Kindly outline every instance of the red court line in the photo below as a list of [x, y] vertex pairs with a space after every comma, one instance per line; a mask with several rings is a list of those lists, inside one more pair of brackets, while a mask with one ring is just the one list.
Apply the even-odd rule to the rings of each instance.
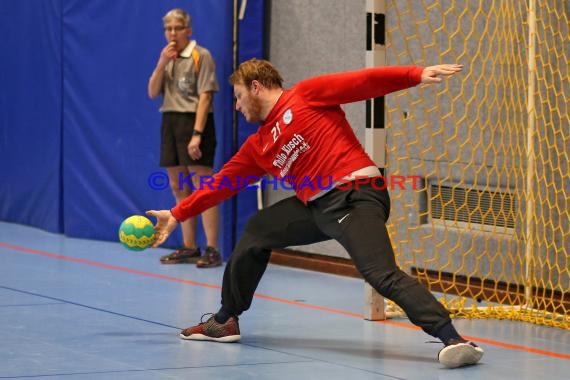
[[[16, 246], [4, 243], [0, 243], [0, 248], [6, 248], [15, 251], [27, 253], [50, 258], [93, 266], [153, 278], [182, 283], [214, 289], [221, 289], [221, 286], [152, 273], [125, 267], [107, 264], [90, 260], [77, 258], [24, 247]], [[463, 336], [467, 339], [474, 341], [509, 349], [523, 351], [535, 354], [563, 359], [570, 360], [570, 355], [527, 347], [478, 337], [468, 336]], [[299, 307], [328, 312], [363, 319], [363, 314], [356, 313], [324, 307], [289, 300], [277, 297], [256, 293], [254, 297], [258, 298], [281, 303], [293, 305]], [[415, 330], [420, 330], [419, 327], [409, 324], [386, 320], [374, 322]]]
[[15, 246], [3, 243], [0, 243], [0, 247], [6, 248], [21, 252], [28, 253], [60, 260], [84, 264], [97, 267], [135, 274], [143, 276], [190, 284], [210, 288], [221, 289], [221, 286], [187, 280], [174, 277], [166, 276], [154, 273], [142, 271], [126, 267], [112, 265], [84, 259], [76, 258], [59, 254], [52, 253], [23, 247]]

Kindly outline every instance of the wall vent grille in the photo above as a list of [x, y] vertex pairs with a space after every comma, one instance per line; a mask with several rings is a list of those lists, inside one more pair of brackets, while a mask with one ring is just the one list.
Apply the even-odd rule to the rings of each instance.
[[515, 228], [516, 203], [513, 194], [506, 192], [489, 191], [470, 188], [464, 188], [453, 186], [446, 186], [435, 184], [430, 184], [430, 214], [431, 218], [435, 219], [469, 223], [508, 228]]

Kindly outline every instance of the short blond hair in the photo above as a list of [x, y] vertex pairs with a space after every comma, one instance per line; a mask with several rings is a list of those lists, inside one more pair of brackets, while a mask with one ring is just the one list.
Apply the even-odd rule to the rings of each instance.
[[191, 16], [184, 10], [180, 8], [176, 8], [171, 10], [166, 13], [162, 20], [163, 20], [163, 24], [165, 24], [169, 21], [173, 19], [180, 22], [186, 27], [191, 28]]
[[240, 84], [244, 84], [249, 89], [253, 80], [257, 80], [259, 82], [265, 87], [270, 89], [273, 88], [282, 88], [283, 79], [281, 75], [278, 71], [269, 61], [254, 58], [240, 64], [236, 71], [231, 75], [229, 80], [231, 85]]

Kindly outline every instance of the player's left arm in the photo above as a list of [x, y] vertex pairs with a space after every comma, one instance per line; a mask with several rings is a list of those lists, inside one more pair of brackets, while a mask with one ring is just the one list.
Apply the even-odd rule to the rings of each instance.
[[421, 81], [422, 67], [414, 66], [385, 66], [323, 75], [303, 80], [294, 87], [297, 92], [310, 106], [322, 107], [335, 106], [375, 98], [393, 92], [418, 85]]
[[369, 68], [360, 70], [324, 75], [307, 79], [298, 83], [295, 87], [299, 94], [312, 106], [330, 106], [350, 103], [374, 98], [415, 86], [421, 83], [434, 83], [442, 81], [441, 76], [451, 75], [461, 70], [462, 65], [451, 64], [426, 67], [412, 66], [390, 66]]
[[464, 65], [461, 64], [444, 64], [440, 65], [430, 66], [423, 69], [421, 76], [421, 83], [429, 84], [442, 82], [442, 77], [451, 76], [461, 71]]

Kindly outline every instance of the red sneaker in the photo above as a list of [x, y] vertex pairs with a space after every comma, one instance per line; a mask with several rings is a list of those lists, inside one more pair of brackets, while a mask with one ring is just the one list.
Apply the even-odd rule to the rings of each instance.
[[[240, 340], [241, 337], [237, 317], [231, 317], [225, 324], [221, 324], [215, 321], [213, 314], [203, 314], [201, 321], [198, 325], [187, 328], [181, 331], [180, 336], [182, 339], [191, 340], [205, 340], [226, 343], [236, 342]], [[207, 321], [202, 322], [202, 319], [207, 315], [212, 315]]]

